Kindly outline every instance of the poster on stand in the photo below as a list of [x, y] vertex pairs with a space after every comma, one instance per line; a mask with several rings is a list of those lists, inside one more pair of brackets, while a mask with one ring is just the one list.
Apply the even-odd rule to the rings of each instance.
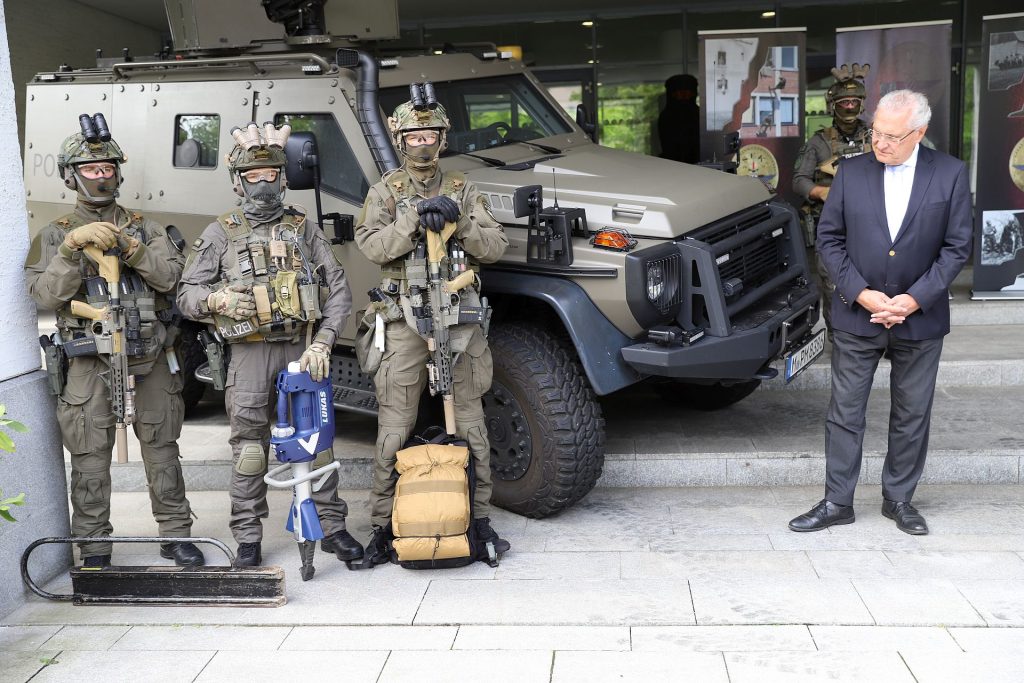
[[983, 57], [980, 71], [978, 117], [976, 128], [976, 165], [975, 226], [973, 299], [1024, 299], [1024, 13], [983, 17]]
[[908, 89], [923, 93], [928, 98], [933, 115], [923, 144], [945, 152], [949, 150], [949, 132], [951, 53], [951, 20], [875, 26], [837, 28], [836, 44], [837, 64], [868, 63], [872, 68], [865, 79], [866, 95], [864, 119], [870, 123], [877, 101], [889, 91]]
[[739, 133], [738, 174], [756, 177], [794, 206], [799, 206], [801, 201], [792, 188], [793, 169], [803, 141], [804, 86], [805, 82], [805, 28], [786, 28], [757, 30], [703, 31], [698, 33], [701, 83], [701, 159], [708, 161], [723, 161], [723, 136], [728, 133]]

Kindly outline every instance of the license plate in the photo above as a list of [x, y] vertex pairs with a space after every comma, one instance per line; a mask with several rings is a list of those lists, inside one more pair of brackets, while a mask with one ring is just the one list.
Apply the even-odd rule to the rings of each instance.
[[821, 330], [807, 342], [796, 348], [785, 357], [785, 382], [788, 383], [823, 353], [825, 341], [825, 329]]

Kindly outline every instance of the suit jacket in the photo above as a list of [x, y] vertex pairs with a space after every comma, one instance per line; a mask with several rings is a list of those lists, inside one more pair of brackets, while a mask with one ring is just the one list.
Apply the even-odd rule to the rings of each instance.
[[884, 165], [871, 153], [844, 160], [832, 185], [818, 226], [816, 247], [836, 287], [832, 302], [832, 324], [835, 329], [862, 336], [875, 336], [884, 328], [870, 321], [870, 313], [855, 301], [864, 288], [882, 291], [890, 297], [905, 293], [914, 297], [921, 308], [891, 330], [899, 338], [913, 340], [934, 339], [948, 334], [950, 325], [948, 289], [968, 258], [972, 240], [971, 202], [966, 165], [949, 155], [921, 146], [907, 212], [894, 241], [890, 238], [885, 207], [883, 181]]

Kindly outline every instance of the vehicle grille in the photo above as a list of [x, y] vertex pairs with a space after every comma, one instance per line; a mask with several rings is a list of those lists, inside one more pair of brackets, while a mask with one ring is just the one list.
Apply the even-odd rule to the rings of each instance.
[[[771, 211], [766, 207], [758, 207], [751, 211], [747, 211], [715, 224], [696, 230], [686, 236], [712, 246], [717, 262], [722, 283], [735, 278], [742, 281], [744, 290], [749, 291], [765, 283], [785, 269], [786, 265], [786, 256], [781, 247], [781, 240], [770, 237], [770, 233], [757, 236], [758, 228], [772, 219]], [[749, 232], [751, 239], [733, 239], [741, 236]]]

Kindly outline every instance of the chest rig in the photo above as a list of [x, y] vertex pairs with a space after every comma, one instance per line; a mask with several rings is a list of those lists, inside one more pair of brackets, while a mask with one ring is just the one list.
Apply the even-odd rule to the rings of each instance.
[[287, 209], [278, 222], [253, 228], [241, 211], [224, 214], [217, 219], [227, 236], [234, 258], [226, 274], [226, 284], [243, 284], [251, 287], [258, 312], [250, 319], [239, 321], [214, 313], [214, 325], [227, 343], [296, 341], [309, 326], [322, 317], [320, 277], [310, 258], [310, 250], [304, 239], [305, 215]]
[[[382, 265], [382, 289], [389, 295], [408, 295], [411, 282], [421, 283], [427, 277], [427, 262], [424, 244], [422, 249], [415, 248], [403, 257]], [[407, 172], [399, 170], [385, 177], [384, 182], [390, 194], [387, 204], [395, 218], [406, 212], [416, 213], [416, 205], [420, 198]], [[442, 274], [450, 279], [468, 270], [479, 273], [479, 264], [464, 249], [459, 241], [451, 236], [447, 241], [447, 253], [442, 262]], [[443, 173], [439, 195], [447, 196], [461, 205], [461, 195], [466, 182], [465, 176], [457, 172]]]
[[[826, 129], [826, 137], [830, 150], [830, 156], [828, 160], [816, 169], [813, 178], [815, 184], [830, 186], [834, 178], [837, 167], [840, 160], [860, 155], [872, 151], [871, 140], [867, 128], [862, 126], [849, 138], [842, 135], [834, 125]], [[821, 169], [827, 164], [831, 164], [832, 172], [828, 173]]]
[[[126, 353], [130, 358], [149, 360], [156, 357], [166, 338], [164, 330], [173, 320], [173, 295], [156, 293], [134, 269], [123, 264], [120, 279], [120, 302], [125, 312], [125, 341]], [[83, 254], [78, 261], [82, 283], [74, 298], [101, 309], [109, 300], [108, 283], [100, 276], [96, 263]], [[70, 302], [56, 311], [57, 326], [65, 344], [73, 340], [94, 337], [93, 321], [72, 315]], [[128, 225], [121, 230], [121, 234], [135, 239], [144, 245], [149, 238], [144, 228], [144, 217], [136, 212], [127, 212]], [[74, 214], [57, 219], [56, 224], [66, 232], [92, 221]]]

